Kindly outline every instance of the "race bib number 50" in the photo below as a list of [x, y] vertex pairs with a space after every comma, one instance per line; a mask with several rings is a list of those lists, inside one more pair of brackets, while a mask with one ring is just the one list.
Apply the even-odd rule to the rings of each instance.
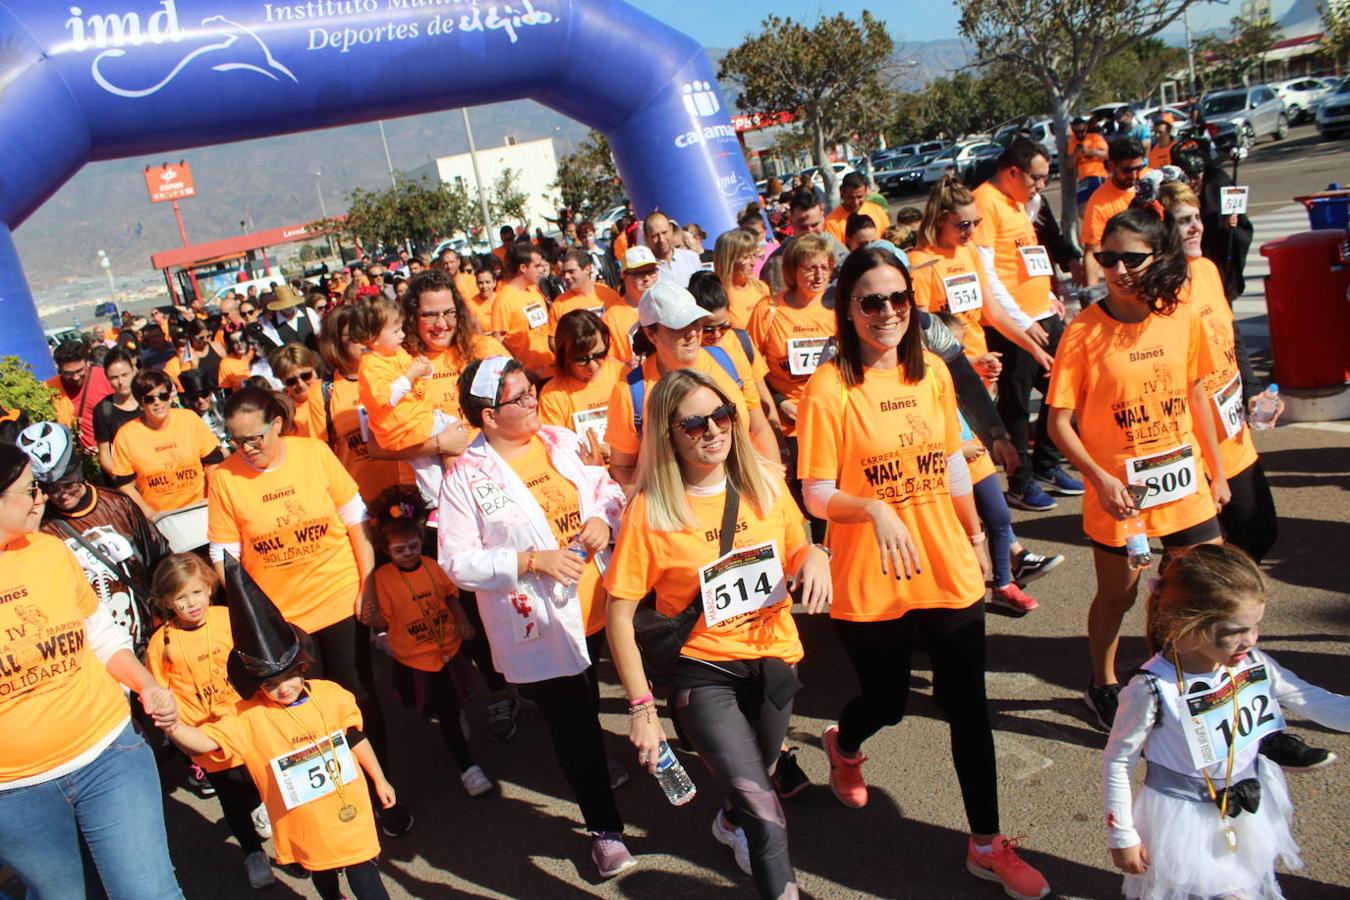
[[287, 809], [291, 809], [320, 798], [334, 791], [338, 780], [345, 785], [356, 778], [356, 766], [343, 732], [335, 732], [326, 740], [300, 747], [272, 759], [270, 765]]
[[710, 628], [729, 619], [781, 603], [788, 595], [782, 566], [773, 540], [754, 546], [733, 550], [700, 570], [699, 575], [706, 623]]

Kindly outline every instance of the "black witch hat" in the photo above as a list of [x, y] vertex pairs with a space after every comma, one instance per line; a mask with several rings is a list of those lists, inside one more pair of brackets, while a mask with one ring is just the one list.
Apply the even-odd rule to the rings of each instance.
[[273, 602], [232, 554], [226, 553], [224, 558], [225, 590], [234, 645], [227, 662], [227, 677], [241, 698], [248, 699], [256, 693], [264, 682], [279, 675], [299, 663], [313, 661], [313, 641], [307, 633], [286, 621]]

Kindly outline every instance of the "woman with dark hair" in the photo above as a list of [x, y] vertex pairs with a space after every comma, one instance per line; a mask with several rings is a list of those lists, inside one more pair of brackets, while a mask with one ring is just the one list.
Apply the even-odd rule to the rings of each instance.
[[[157, 727], [170, 728], [178, 721], [174, 697], [135, 659], [130, 638], [98, 601], [77, 560], [59, 537], [35, 532], [44, 499], [24, 450], [0, 443], [0, 595], [16, 602], [0, 603], [0, 625], [9, 640], [0, 677], [0, 779], [0, 862], [14, 869], [33, 897], [67, 898], [98, 894], [166, 900], [182, 897], [167, 849], [161, 789], [153, 753], [132, 724], [123, 687], [133, 692]], [[86, 848], [102, 890], [87, 883], [82, 847]]]
[[173, 406], [175, 384], [164, 371], [146, 370], [138, 373], [131, 381], [131, 392], [142, 410], [139, 419], [127, 423], [119, 429], [112, 442], [112, 464], [108, 472], [110, 484], [131, 496], [152, 520], [159, 514], [189, 507], [204, 500], [212, 473], [223, 458], [217, 438], [196, 412]]
[[294, 422], [294, 433], [303, 437], [321, 437], [311, 421], [316, 418], [313, 408], [322, 401], [319, 389], [322, 373], [321, 362], [318, 355], [303, 344], [289, 343], [273, 351], [268, 356], [268, 364], [276, 380], [280, 382], [295, 411]]
[[439, 561], [456, 586], [475, 592], [496, 668], [545, 714], [556, 757], [575, 794], [591, 841], [591, 857], [602, 879], [635, 865], [622, 840], [623, 823], [614, 801], [593, 689], [586, 673], [592, 662], [586, 643], [584, 614], [601, 588], [599, 573], [622, 511], [623, 493], [602, 467], [582, 463], [580, 439], [570, 430], [540, 424], [536, 391], [519, 359], [502, 356], [472, 362], [459, 378], [460, 406], [468, 422], [482, 431], [447, 474], [439, 498]]
[[605, 439], [608, 407], [612, 390], [625, 370], [624, 365], [610, 355], [610, 332], [601, 317], [588, 309], [573, 309], [557, 321], [555, 340], [555, 363], [557, 375], [545, 385], [540, 395], [540, 416], [543, 423], [572, 429], [607, 465], [610, 453]]
[[1204, 385], [1216, 365], [1194, 304], [1179, 302], [1190, 275], [1179, 234], [1150, 209], [1129, 209], [1108, 220], [1097, 256], [1107, 283], [1108, 296], [1079, 315], [1064, 334], [1056, 358], [1046, 399], [1051, 437], [1086, 479], [1082, 524], [1092, 544], [1097, 587], [1087, 618], [1092, 675], [1084, 698], [1103, 730], [1110, 730], [1119, 700], [1115, 661], [1122, 621], [1135, 601], [1140, 574], [1127, 551], [1127, 523], [1171, 549], [1221, 541], [1217, 515], [1231, 496]]
[[112, 461], [112, 442], [118, 430], [126, 423], [134, 420], [140, 416], [139, 405], [131, 391], [131, 383], [138, 370], [136, 356], [119, 346], [109, 351], [104, 358], [103, 369], [114, 393], [99, 401], [94, 410], [93, 427], [100, 468], [105, 472], [111, 469]]
[[860, 693], [845, 704], [838, 721], [823, 732], [833, 793], [846, 807], [859, 808], [868, 802], [861, 745], [870, 735], [903, 719], [910, 690], [912, 648], [919, 637], [926, 643], [934, 675], [935, 698], [950, 726], [952, 755], [971, 832], [966, 867], [975, 876], [1002, 883], [1009, 895], [1036, 898], [1050, 892], [1044, 878], [1016, 855], [1015, 842], [1000, 834], [996, 760], [985, 687], [984, 581], [976, 547], [985, 543], [965, 462], [952, 380], [941, 360], [925, 352], [909, 274], [892, 252], [866, 248], [851, 253], [840, 269], [836, 293], [837, 357], [819, 366], [807, 386], [799, 414], [800, 472], [807, 511], [828, 521], [834, 588], [831, 616], [860, 683]]

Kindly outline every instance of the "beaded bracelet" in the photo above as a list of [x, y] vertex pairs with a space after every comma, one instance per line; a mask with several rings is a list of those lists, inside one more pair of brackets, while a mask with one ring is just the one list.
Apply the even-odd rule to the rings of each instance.
[[536, 556], [536, 551], [533, 547], [528, 550], [526, 574], [532, 574], [535, 572]]

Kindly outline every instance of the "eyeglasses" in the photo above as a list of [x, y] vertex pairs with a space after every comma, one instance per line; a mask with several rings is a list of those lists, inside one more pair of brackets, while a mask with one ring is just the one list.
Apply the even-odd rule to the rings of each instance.
[[1142, 163], [1135, 166], [1120, 166], [1121, 171], [1132, 174], [1140, 172], [1144, 170], [1148, 167], [1147, 163]]
[[7, 490], [0, 492], [6, 494], [21, 494], [29, 496], [31, 500], [36, 501], [39, 495], [44, 492], [41, 486], [35, 481], [26, 488]]
[[709, 324], [702, 326], [702, 333], [707, 336], [711, 336], [719, 338], [728, 330], [732, 328], [730, 322], [716, 324]]
[[252, 316], [257, 314], [257, 308], [244, 308], [240, 307], [240, 314], [243, 316]]
[[1041, 174], [1038, 175], [1024, 170], [1023, 174], [1030, 180], [1032, 184], [1038, 184], [1043, 185], [1048, 183], [1049, 177], [1049, 173]]
[[418, 318], [422, 321], [428, 323], [432, 323], [438, 320], [443, 319], [447, 322], [457, 321], [457, 311], [453, 308], [442, 311], [424, 311], [418, 313]]
[[61, 378], [71, 379], [82, 378], [88, 373], [89, 367], [87, 363], [80, 368], [72, 370], [62, 370], [58, 372]]
[[1131, 252], [1095, 251], [1094, 258], [1103, 269], [1114, 269], [1118, 263], [1123, 263], [1127, 269], [1138, 269], [1150, 257], [1155, 255], [1151, 252]]
[[[57, 482], [43, 483], [35, 482], [34, 488], [40, 489], [43, 494], [52, 495], [78, 489], [82, 491], [86, 487], [86, 482], [82, 476], [78, 476], [70, 480]], [[23, 490], [19, 493], [26, 493]]]
[[532, 385], [516, 397], [501, 401], [492, 408], [496, 409], [500, 409], [507, 406], [514, 405], [522, 409], [530, 409], [537, 406], [538, 400], [537, 394], [535, 389]]
[[876, 294], [870, 294], [853, 298], [864, 315], [870, 318], [881, 315], [889, 309], [897, 313], [912, 305], [914, 297], [912, 290], [894, 292], [890, 295]]
[[283, 379], [283, 384], [288, 388], [297, 388], [302, 381], [306, 385], [312, 382], [316, 373], [312, 370], [306, 370], [289, 377]]
[[329, 303], [325, 302], [317, 302], [313, 304], [313, 309], [318, 313], [322, 313], [326, 311], [329, 307]]
[[230, 444], [237, 448], [241, 448], [245, 447], [256, 450], [260, 449], [263, 441], [272, 428], [273, 422], [268, 422], [262, 431], [254, 435], [237, 437], [231, 436], [228, 439]]
[[982, 218], [977, 218], [973, 220], [957, 220], [954, 224], [959, 231], [964, 232], [973, 230], [982, 224]]
[[169, 388], [161, 391], [146, 394], [141, 400], [142, 403], [154, 402], [157, 403], [168, 403], [171, 399], [174, 393]]
[[593, 363], [603, 362], [609, 355], [608, 350], [602, 350], [597, 352], [576, 357], [572, 360], [573, 364], [583, 366]]
[[727, 403], [715, 409], [710, 414], [689, 416], [675, 423], [672, 428], [679, 427], [691, 441], [700, 441], [708, 432], [709, 423], [716, 424], [718, 433], [727, 431], [736, 420], [737, 416], [737, 409], [733, 403]]

